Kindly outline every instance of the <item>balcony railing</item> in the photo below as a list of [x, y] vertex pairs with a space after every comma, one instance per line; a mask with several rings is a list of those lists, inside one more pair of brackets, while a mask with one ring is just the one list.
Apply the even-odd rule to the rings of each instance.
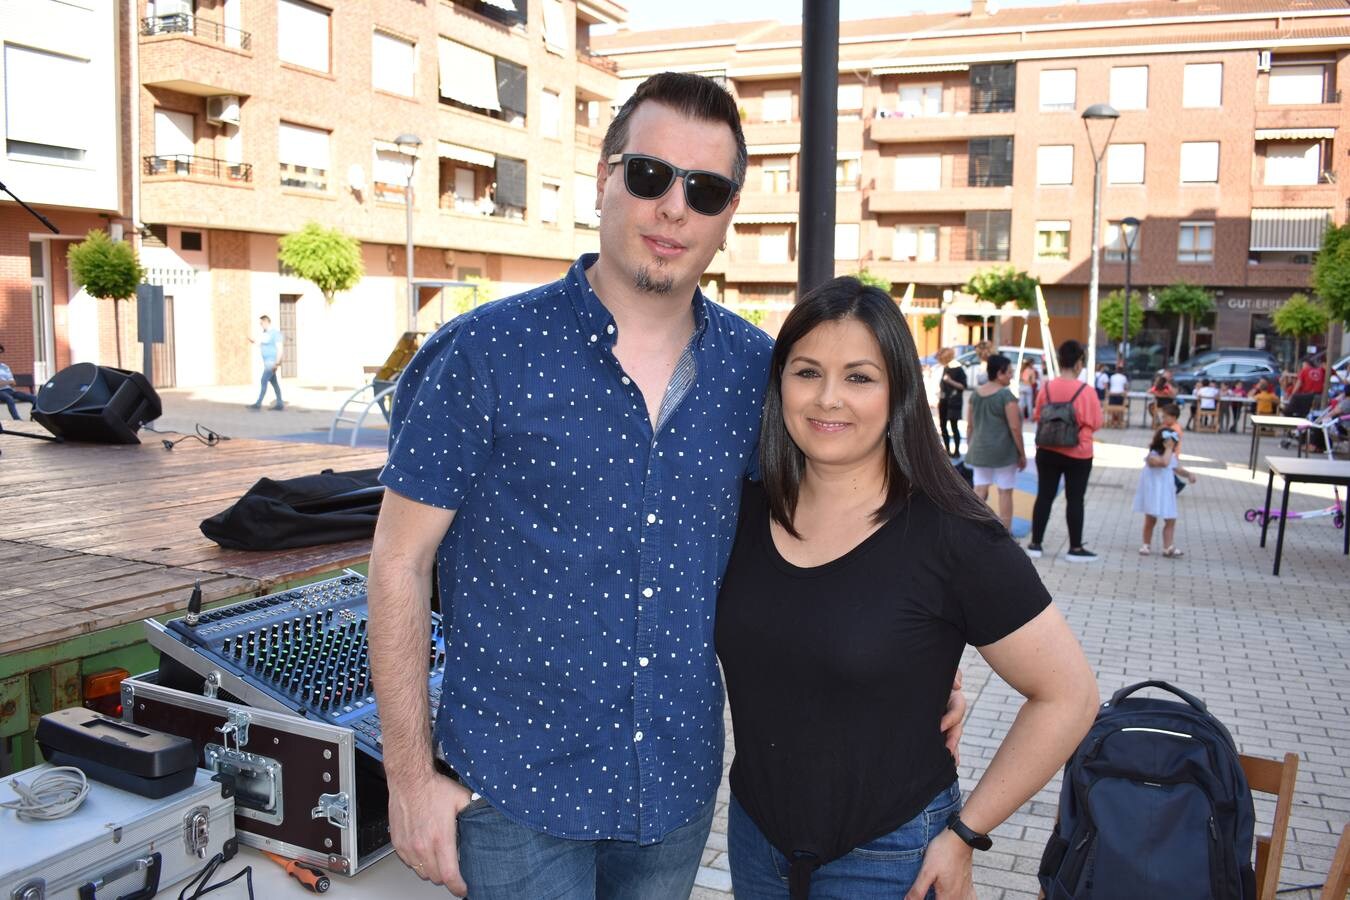
[[617, 74], [618, 70], [617, 62], [606, 57], [596, 56], [586, 49], [578, 48], [578, 57], [580, 61], [606, 72], [613, 74]]
[[251, 36], [249, 32], [227, 26], [189, 14], [173, 14], [173, 15], [149, 17], [142, 20], [140, 33], [144, 36], [151, 36], [167, 34], [180, 34], [191, 35], [246, 50], [251, 49]]
[[230, 162], [209, 157], [197, 156], [185, 154], [172, 154], [170, 155], [150, 155], [143, 158], [144, 174], [148, 176], [173, 175], [234, 182], [252, 182], [252, 165], [247, 163]]

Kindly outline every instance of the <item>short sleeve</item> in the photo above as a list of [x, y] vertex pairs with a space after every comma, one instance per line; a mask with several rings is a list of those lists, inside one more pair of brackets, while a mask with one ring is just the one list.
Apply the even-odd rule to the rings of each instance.
[[1053, 601], [1031, 561], [1005, 530], [948, 515], [944, 529], [947, 533], [944, 543], [949, 555], [949, 572], [947, 602], [948, 616], [962, 628], [967, 643], [978, 647], [993, 643], [1012, 633], [1043, 611]]
[[422, 346], [400, 378], [390, 419], [390, 452], [379, 481], [386, 487], [414, 501], [447, 509], [458, 509], [488, 461], [493, 447], [493, 428], [497, 402], [496, 391], [485, 354], [474, 349], [472, 340], [477, 320], [472, 317], [462, 317], [442, 329]]

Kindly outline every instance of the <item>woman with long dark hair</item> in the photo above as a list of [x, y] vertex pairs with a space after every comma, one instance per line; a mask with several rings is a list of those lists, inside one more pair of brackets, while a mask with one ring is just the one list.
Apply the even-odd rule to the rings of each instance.
[[[734, 892], [739, 899], [926, 896], [972, 898], [972, 849], [988, 849], [988, 833], [1050, 780], [1087, 730], [1097, 707], [1096, 683], [1081, 650], [1027, 558], [949, 463], [930, 414], [912, 337], [892, 299], [845, 276], [809, 293], [786, 318], [772, 358], [761, 432], [761, 482], [744, 488], [738, 531], [718, 602], [715, 635], [731, 706], [737, 754], [732, 766], [728, 840]], [[995, 671], [1027, 698], [989, 768], [962, 808], [954, 761], [938, 728], [962, 651], [967, 643], [977, 646]]]

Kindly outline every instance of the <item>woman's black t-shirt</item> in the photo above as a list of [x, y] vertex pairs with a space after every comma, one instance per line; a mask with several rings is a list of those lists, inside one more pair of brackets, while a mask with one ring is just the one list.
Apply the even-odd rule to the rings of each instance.
[[745, 484], [738, 531], [717, 605], [715, 638], [731, 706], [736, 753], [730, 776], [731, 791], [768, 840], [790, 859], [797, 850], [814, 854], [822, 865], [907, 823], [957, 777], [954, 763], [938, 728], [965, 644], [986, 645], [1007, 636], [1040, 613], [1051, 601], [1032, 564], [1006, 531], [946, 513], [917, 491], [904, 509], [844, 556], [816, 568], [795, 567], [779, 554], [770, 535], [767, 500], [761, 484]]

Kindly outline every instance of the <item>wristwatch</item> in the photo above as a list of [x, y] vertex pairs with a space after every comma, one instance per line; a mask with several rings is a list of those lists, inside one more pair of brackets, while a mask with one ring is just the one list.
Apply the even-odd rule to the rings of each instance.
[[954, 812], [950, 817], [947, 824], [947, 828], [955, 833], [961, 840], [974, 849], [984, 851], [988, 851], [992, 846], [992, 839], [986, 834], [979, 833], [974, 831], [961, 821], [959, 812]]

